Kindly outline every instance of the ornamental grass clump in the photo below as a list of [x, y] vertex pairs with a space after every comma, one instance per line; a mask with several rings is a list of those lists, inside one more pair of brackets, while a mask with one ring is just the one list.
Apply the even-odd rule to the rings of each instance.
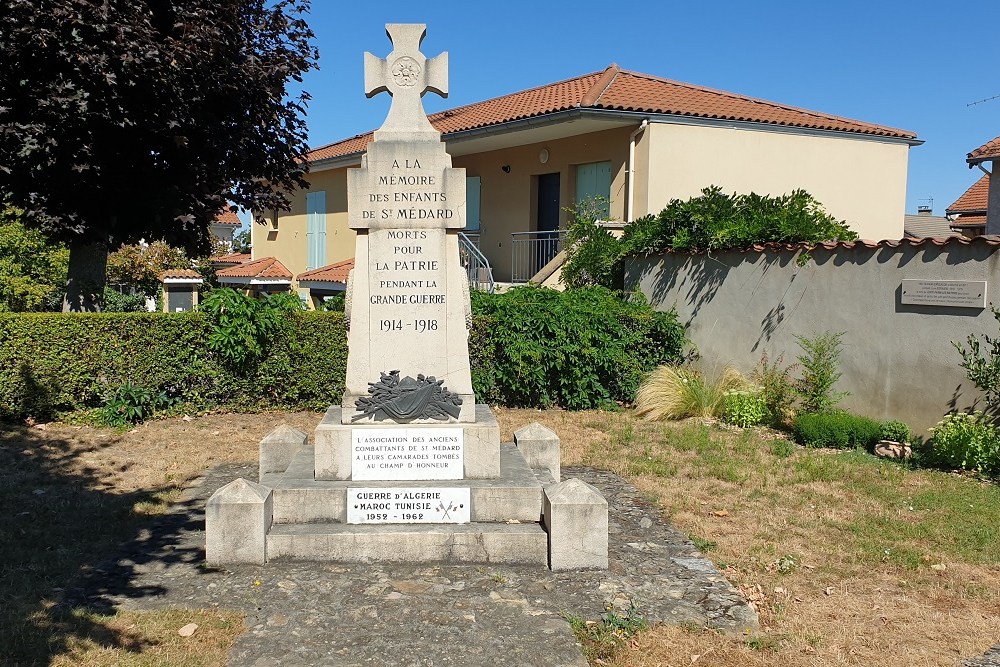
[[653, 371], [640, 387], [636, 396], [636, 415], [648, 420], [675, 420], [690, 417], [721, 417], [727, 393], [751, 389], [749, 381], [736, 369], [727, 366], [715, 382], [710, 382], [698, 371], [665, 364]]

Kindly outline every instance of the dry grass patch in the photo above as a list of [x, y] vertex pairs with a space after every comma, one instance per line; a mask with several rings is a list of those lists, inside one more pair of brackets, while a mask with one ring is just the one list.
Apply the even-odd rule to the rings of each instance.
[[740, 430], [694, 420], [669, 424], [637, 422], [631, 414], [510, 411], [500, 413], [504, 433], [536, 420], [561, 434], [565, 464], [590, 464], [619, 472], [657, 501], [675, 526], [688, 533], [758, 609], [763, 630], [757, 636], [736, 638], [700, 629], [659, 626], [638, 635], [632, 646], [606, 661], [616, 665], [907, 665], [954, 665], [961, 658], [980, 654], [1000, 639], [1000, 525], [996, 520], [1000, 491], [996, 486], [957, 475], [910, 469], [860, 453], [802, 449], [769, 430]]
[[[188, 421], [176, 418], [148, 423], [128, 432], [64, 424], [22, 425], [0, 424], [0, 464], [6, 475], [0, 492], [0, 610], [0, 663], [17, 665], [80, 664], [224, 664], [226, 650], [242, 630], [241, 615], [210, 612], [132, 612], [109, 616], [94, 609], [53, 604], [60, 592], [71, 586], [76, 576], [87, 571], [120, 544], [137, 538], [152, 516], [162, 513], [179, 495], [182, 487], [212, 464], [228, 461], [256, 460], [258, 440], [282, 421], [311, 430], [321, 417], [313, 413], [269, 415], [211, 415]], [[201, 626], [193, 638], [178, 637], [176, 628], [193, 621]]]

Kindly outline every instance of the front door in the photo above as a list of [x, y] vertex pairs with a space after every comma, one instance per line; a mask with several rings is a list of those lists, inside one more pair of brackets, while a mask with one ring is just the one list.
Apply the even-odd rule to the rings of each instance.
[[557, 253], [559, 249], [559, 241], [558, 237], [560, 210], [560, 173], [555, 173], [538, 175], [536, 223], [537, 236], [534, 257], [535, 266], [532, 275], [546, 265]]

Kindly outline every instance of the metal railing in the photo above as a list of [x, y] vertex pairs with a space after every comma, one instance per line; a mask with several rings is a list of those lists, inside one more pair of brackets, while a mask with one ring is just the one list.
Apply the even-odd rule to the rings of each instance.
[[511, 283], [527, 283], [550, 261], [562, 250], [566, 237], [566, 230], [554, 230], [552, 231], [537, 231], [512, 233], [511, 246], [512, 250], [511, 269]]
[[493, 293], [495, 289], [495, 285], [491, 268], [488, 260], [478, 247], [479, 235], [474, 236], [475, 240], [462, 232], [458, 232], [460, 260], [468, 276], [470, 288]]

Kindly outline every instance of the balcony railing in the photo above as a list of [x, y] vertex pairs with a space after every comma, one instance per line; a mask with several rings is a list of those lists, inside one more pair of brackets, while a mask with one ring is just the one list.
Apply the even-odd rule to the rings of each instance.
[[490, 264], [478, 247], [479, 235], [468, 235], [459, 231], [459, 249], [460, 259], [468, 277], [470, 288], [493, 293], [495, 289], [495, 285]]
[[566, 237], [566, 230], [555, 230], [551, 231], [537, 231], [512, 233], [511, 248], [512, 246], [511, 277], [511, 283], [527, 283], [550, 261], [562, 250]]

